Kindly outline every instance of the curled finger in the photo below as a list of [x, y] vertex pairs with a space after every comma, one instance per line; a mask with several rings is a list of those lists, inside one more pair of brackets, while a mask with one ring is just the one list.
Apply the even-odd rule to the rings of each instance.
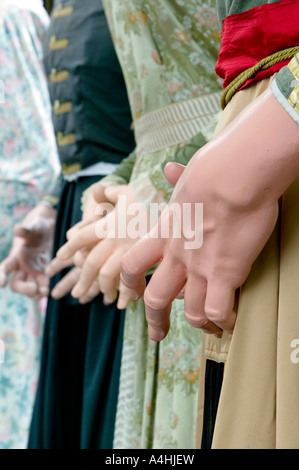
[[118, 291], [119, 291], [117, 303], [117, 308], [120, 310], [125, 309], [128, 305], [131, 300], [131, 296], [130, 291], [122, 282], [119, 282], [119, 284]]
[[10, 285], [11, 290], [16, 293], [32, 298], [38, 298], [39, 292], [38, 284], [34, 278], [29, 276], [22, 270], [19, 270], [14, 272], [11, 278]]
[[218, 326], [220, 328], [231, 334], [233, 331], [236, 319], [236, 312], [234, 311], [235, 293], [235, 289], [230, 286], [215, 279], [208, 280], [207, 291], [205, 305], [205, 313], [208, 319]]
[[101, 269], [98, 278], [100, 286], [101, 291], [104, 296], [104, 303], [107, 305], [113, 303], [116, 299], [118, 295], [118, 289], [120, 274], [122, 255], [123, 257], [123, 249], [116, 249], [112, 254], [107, 260]]
[[131, 290], [131, 296], [134, 300], [140, 298], [143, 294], [146, 286], [145, 277], [147, 271], [161, 261], [165, 240], [155, 237], [145, 236], [136, 243], [122, 258], [121, 271], [121, 280], [126, 287]]
[[79, 298], [79, 302], [82, 304], [85, 304], [90, 302], [94, 300], [100, 293], [101, 292], [99, 283], [97, 280], [93, 282], [93, 283], [85, 295]]
[[[144, 298], [146, 314], [148, 325], [149, 336], [152, 340], [159, 341], [163, 339], [167, 334], [170, 327], [170, 314], [172, 303], [182, 289], [186, 281], [186, 277], [184, 269], [178, 264], [174, 265], [165, 259], [164, 259], [154, 273], [145, 291]], [[171, 275], [171, 283], [169, 278]]]
[[207, 286], [207, 282], [204, 278], [197, 276], [192, 275], [189, 276], [184, 289], [184, 304], [185, 318], [193, 327], [202, 329], [205, 333], [212, 334], [219, 334], [222, 330], [207, 317], [205, 311], [205, 306]]
[[71, 266], [73, 263], [73, 259], [72, 257], [63, 261], [55, 257], [55, 258], [51, 260], [51, 261], [45, 269], [45, 274], [50, 277], [54, 276], [66, 268]]
[[65, 260], [71, 258], [75, 253], [75, 252], [88, 247], [93, 244], [99, 240], [98, 236], [96, 232], [95, 222], [84, 227], [74, 236], [67, 241], [58, 251], [56, 255], [60, 260]]
[[101, 268], [106, 261], [113, 252], [114, 248], [114, 242], [112, 239], [108, 239], [103, 242], [99, 242], [91, 251], [88, 255], [83, 265], [78, 283], [77, 283], [72, 291], [72, 297], [79, 298], [85, 295], [95, 280], [98, 279], [98, 274]]
[[9, 274], [16, 270], [18, 270], [19, 264], [19, 262], [16, 256], [8, 256], [0, 265], [0, 287], [5, 287], [7, 283], [8, 277]]
[[54, 287], [51, 292], [51, 296], [55, 299], [59, 299], [70, 293], [73, 288], [78, 281], [80, 276], [80, 272], [81, 272], [80, 268], [75, 267], [68, 272]]

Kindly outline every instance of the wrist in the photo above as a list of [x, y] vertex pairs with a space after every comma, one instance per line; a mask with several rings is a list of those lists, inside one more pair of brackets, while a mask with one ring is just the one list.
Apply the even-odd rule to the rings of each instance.
[[51, 206], [49, 206], [40, 202], [30, 211], [22, 221], [22, 225], [25, 225], [31, 223], [34, 219], [39, 218], [45, 218], [51, 220], [55, 220], [57, 215], [57, 210]]
[[264, 94], [250, 105], [220, 134], [195, 155], [194, 168], [190, 168], [193, 172], [193, 187], [198, 187], [198, 175], [202, 175], [201, 180], [205, 188], [198, 188], [201, 194], [207, 191], [220, 201], [236, 208], [248, 208], [260, 203], [270, 203], [277, 200], [285, 191], [299, 174], [299, 128], [297, 124], [277, 101], [269, 89]]
[[38, 203], [36, 207], [36, 212], [39, 216], [43, 217], [47, 217], [51, 218], [56, 219], [57, 214], [57, 210], [55, 207], [44, 204], [42, 200], [41, 202]]

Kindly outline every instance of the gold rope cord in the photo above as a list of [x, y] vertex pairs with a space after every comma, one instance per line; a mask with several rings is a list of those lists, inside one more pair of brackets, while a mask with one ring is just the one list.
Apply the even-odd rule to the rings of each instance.
[[221, 108], [224, 109], [234, 95], [244, 83], [258, 71], [260, 70], [264, 70], [283, 60], [288, 59], [292, 59], [299, 51], [299, 46], [294, 46], [277, 52], [263, 59], [252, 67], [248, 69], [243, 72], [230, 83], [225, 89], [222, 94], [221, 99]]

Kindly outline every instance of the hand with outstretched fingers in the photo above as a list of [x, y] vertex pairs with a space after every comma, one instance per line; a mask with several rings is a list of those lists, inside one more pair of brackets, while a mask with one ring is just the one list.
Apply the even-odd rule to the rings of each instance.
[[[165, 174], [172, 183], [176, 183], [169, 205], [162, 214], [156, 227], [123, 256], [121, 280], [132, 292], [132, 297], [137, 298], [144, 295], [145, 306], [150, 338], [159, 341], [166, 336], [170, 327], [170, 314], [172, 301], [184, 291], [185, 317], [190, 324], [210, 334], [221, 335], [222, 331], [233, 332], [236, 319], [234, 308], [236, 290], [244, 283], [254, 262], [272, 233], [278, 217], [278, 200], [299, 173], [299, 126], [276, 100], [271, 90], [267, 90], [244, 110], [225, 130], [197, 152], [183, 170], [174, 163], [169, 163], [165, 168]], [[147, 287], [145, 283], [145, 272], [158, 263], [157, 267]], [[202, 203], [203, 218], [197, 217], [197, 203]]]
[[[118, 275], [116, 282], [112, 285], [113, 293], [112, 297], [109, 290], [105, 292], [103, 300], [104, 304], [108, 305], [112, 303], [117, 299], [117, 308], [121, 310], [127, 307], [131, 299], [130, 293], [129, 289], [120, 282], [119, 276]], [[91, 298], [93, 291], [94, 293], [97, 289], [97, 293], [101, 292], [100, 285], [97, 277], [87, 292], [84, 296], [79, 298], [80, 303], [86, 303], [87, 301], [94, 300]], [[78, 269], [83, 267], [85, 261], [88, 253], [82, 250], [76, 252], [74, 256], [74, 263]], [[78, 281], [79, 283], [81, 272], [81, 268], [76, 281], [72, 287], [73, 288]]]
[[21, 224], [15, 226], [12, 247], [8, 256], [4, 259], [0, 265], [0, 286], [3, 287], [9, 282], [10, 287], [13, 291], [27, 296], [31, 298], [38, 299], [48, 295], [49, 289], [49, 279], [44, 272], [45, 268], [50, 261], [52, 255], [53, 237], [56, 218], [56, 210], [48, 206], [39, 203], [25, 218]]
[[[101, 291], [104, 296], [104, 303], [111, 304], [119, 296], [119, 305], [123, 306], [129, 300], [128, 291], [123, 285], [120, 290], [119, 281], [122, 255], [148, 230], [154, 216], [148, 213], [144, 205], [138, 202], [130, 185], [107, 187], [105, 191], [107, 197], [115, 206], [114, 210], [108, 212], [106, 216], [84, 227], [77, 233], [69, 234], [67, 243], [57, 252], [57, 256], [61, 261], [73, 256], [77, 266], [77, 251], [91, 248], [83, 264], [79, 281], [72, 291], [72, 295], [77, 298], [85, 295], [96, 278], [99, 282]], [[137, 231], [134, 225], [130, 226], [139, 210], [142, 216], [138, 219], [144, 222], [144, 226], [139, 226]]]
[[[80, 267], [74, 265], [73, 256], [63, 261], [55, 257], [50, 263], [45, 270], [45, 274], [50, 278], [67, 268], [71, 268], [51, 290], [51, 296], [56, 299], [60, 299], [72, 291], [74, 287], [79, 280], [81, 271]], [[100, 181], [92, 185], [85, 193], [83, 198], [83, 206], [82, 220], [67, 231], [66, 236], [70, 238], [79, 232], [84, 227], [97, 220], [101, 217], [98, 210], [99, 204], [107, 202], [107, 199], [105, 195], [105, 190]], [[96, 280], [91, 286], [86, 294], [79, 299], [80, 303], [84, 304], [92, 301], [100, 292], [99, 284]], [[87, 253], [82, 250], [76, 254], [80, 255], [81, 263], [82, 265]]]
[[[45, 271], [46, 275], [51, 278], [65, 269], [70, 267], [71, 268], [62, 278], [51, 290], [51, 296], [55, 299], [60, 299], [70, 293], [78, 281], [80, 277], [81, 269], [74, 265], [73, 258], [68, 259], [65, 261], [61, 261], [56, 256], [50, 263], [47, 267]], [[86, 294], [79, 299], [79, 303], [85, 304], [91, 302], [94, 298], [98, 296], [100, 292], [99, 284], [96, 280], [91, 286]]]

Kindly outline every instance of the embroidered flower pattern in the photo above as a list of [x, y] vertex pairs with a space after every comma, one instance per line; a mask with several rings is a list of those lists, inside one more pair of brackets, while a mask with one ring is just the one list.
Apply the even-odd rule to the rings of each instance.
[[[0, 262], [7, 256], [11, 247], [13, 229], [36, 204], [53, 183], [59, 171], [55, 140], [51, 120], [51, 112], [46, 81], [41, 67], [42, 51], [41, 35], [49, 25], [37, 14], [33, 16], [25, 10], [7, 9], [5, 5], [0, 4], [0, 40], [1, 48], [0, 59], [1, 79], [4, 84], [4, 100], [0, 100]], [[8, 288], [1, 288], [0, 297], [0, 339], [5, 346], [5, 354], [4, 363], [0, 363], [0, 449], [22, 449], [26, 448], [34, 398], [38, 376], [44, 311], [36, 301], [14, 293]]]
[[201, 10], [197, 12], [194, 16], [196, 17], [200, 24], [208, 26], [208, 27], [212, 27], [216, 24], [218, 24], [218, 20], [217, 16], [214, 11], [208, 8], [202, 8]]
[[[220, 91], [222, 86], [217, 82], [214, 70], [221, 40], [213, 34], [217, 28], [215, 10], [216, 0], [204, 0], [199, 4], [198, 0], [162, 0], [102, 0], [111, 26], [112, 37], [117, 37], [115, 44], [126, 81], [133, 119], [140, 119], [146, 114], [174, 103]], [[171, 313], [171, 328], [167, 337], [159, 344], [148, 340], [144, 308], [144, 302], [131, 302], [126, 312], [122, 365], [114, 447], [119, 448], [189, 448], [195, 445], [195, 431], [201, 339], [201, 332], [188, 325], [184, 317], [182, 301], [175, 300]], [[145, 203], [168, 201], [173, 189], [166, 180], [162, 169], [164, 160], [173, 158], [180, 143], [141, 156], [137, 155], [131, 180], [136, 196]]]

